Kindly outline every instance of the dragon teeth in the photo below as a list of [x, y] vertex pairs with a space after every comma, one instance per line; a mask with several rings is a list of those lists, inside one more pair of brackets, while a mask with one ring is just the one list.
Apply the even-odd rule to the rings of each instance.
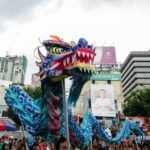
[[77, 52], [79, 57], [80, 57], [81, 53], [82, 52], [77, 51], [79, 52]]
[[92, 55], [91, 53], [90, 55], [93, 60], [94, 56], [93, 53]]
[[88, 53], [86, 55], [89, 59], [89, 53]]
[[82, 56], [85, 57], [85, 52], [82, 52]]
[[74, 54], [72, 57], [72, 63], [74, 63], [76, 59], [76, 55]]
[[81, 72], [82, 72], [82, 68], [79, 68]]
[[92, 62], [93, 61], [89, 60], [89, 64], [92, 64]]
[[64, 60], [63, 63], [64, 66], [66, 66], [66, 60]]
[[72, 62], [73, 64], [75, 60], [74, 59], [74, 54], [72, 57]]
[[68, 65], [70, 61], [70, 57], [68, 57], [67, 59], [67, 63]]

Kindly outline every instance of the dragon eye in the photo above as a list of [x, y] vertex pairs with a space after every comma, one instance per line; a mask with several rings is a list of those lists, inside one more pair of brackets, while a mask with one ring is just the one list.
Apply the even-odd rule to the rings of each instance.
[[62, 48], [56, 47], [51, 47], [49, 51], [51, 54], [61, 54], [65, 52], [66, 52], [66, 50]]

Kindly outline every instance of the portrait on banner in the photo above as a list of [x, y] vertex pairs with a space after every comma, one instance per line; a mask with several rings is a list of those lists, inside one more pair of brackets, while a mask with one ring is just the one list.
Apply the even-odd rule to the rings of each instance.
[[114, 99], [114, 95], [113, 86], [111, 85], [92, 85], [91, 88], [91, 100], [92, 112], [95, 116], [99, 116], [114, 117], [116, 116], [115, 103]]

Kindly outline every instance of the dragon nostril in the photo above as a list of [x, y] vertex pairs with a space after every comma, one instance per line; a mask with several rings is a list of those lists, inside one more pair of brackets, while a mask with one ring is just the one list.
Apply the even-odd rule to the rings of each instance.
[[81, 48], [82, 47], [81, 44], [78, 44], [78, 47]]
[[91, 47], [89, 44], [88, 46], [89, 50]]

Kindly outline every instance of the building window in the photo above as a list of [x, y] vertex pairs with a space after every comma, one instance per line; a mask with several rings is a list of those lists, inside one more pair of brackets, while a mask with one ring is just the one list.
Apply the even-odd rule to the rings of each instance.
[[89, 99], [88, 103], [89, 101], [89, 108], [91, 108], [91, 99]]
[[92, 80], [92, 84], [95, 84], [95, 80]]
[[15, 71], [15, 75], [18, 75], [18, 71]]
[[107, 80], [107, 83], [110, 84], [111, 84], [111, 80]]
[[8, 117], [8, 112], [5, 110], [3, 110], [2, 113], [2, 117]]
[[103, 118], [104, 117], [96, 116], [97, 121], [98, 120], [102, 120]]

